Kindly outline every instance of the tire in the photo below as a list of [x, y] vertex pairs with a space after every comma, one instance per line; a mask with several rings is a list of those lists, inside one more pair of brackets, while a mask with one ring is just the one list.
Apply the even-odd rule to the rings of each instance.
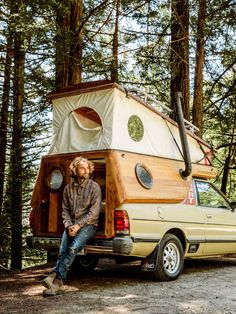
[[164, 281], [169, 281], [177, 279], [180, 274], [182, 273], [184, 264], [183, 249], [182, 245], [179, 239], [175, 235], [171, 234], [166, 234], [161, 241], [158, 247], [156, 262], [156, 268], [154, 272], [154, 276], [159, 280]]
[[71, 266], [71, 271], [74, 273], [83, 274], [88, 273], [94, 270], [97, 265], [99, 261], [99, 258], [95, 256], [91, 255], [87, 254], [89, 255], [80, 256], [76, 256], [76, 257], [72, 265]]

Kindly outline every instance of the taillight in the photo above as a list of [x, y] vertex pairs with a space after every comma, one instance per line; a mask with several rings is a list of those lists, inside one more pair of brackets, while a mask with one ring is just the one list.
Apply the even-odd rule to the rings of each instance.
[[115, 229], [115, 233], [118, 234], [129, 234], [129, 218], [127, 212], [124, 210], [116, 210], [114, 214]]
[[34, 229], [35, 218], [34, 211], [35, 210], [32, 210], [29, 215], [29, 220], [30, 228], [33, 229]]

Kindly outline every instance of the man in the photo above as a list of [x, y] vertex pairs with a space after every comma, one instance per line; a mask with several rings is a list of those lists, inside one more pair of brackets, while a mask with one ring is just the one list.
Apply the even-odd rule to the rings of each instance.
[[72, 178], [72, 182], [65, 187], [63, 195], [62, 208], [62, 216], [65, 229], [62, 238], [59, 254], [56, 265], [53, 269], [52, 274], [45, 278], [42, 283], [47, 289], [43, 291], [44, 296], [51, 296], [63, 293], [64, 291], [63, 283], [66, 279], [67, 273], [77, 254], [77, 252], [83, 249], [88, 241], [90, 239], [95, 235], [98, 223], [98, 219], [101, 207], [101, 190], [99, 185], [90, 178], [90, 176], [94, 169], [93, 163], [85, 158], [77, 156], [69, 166]]

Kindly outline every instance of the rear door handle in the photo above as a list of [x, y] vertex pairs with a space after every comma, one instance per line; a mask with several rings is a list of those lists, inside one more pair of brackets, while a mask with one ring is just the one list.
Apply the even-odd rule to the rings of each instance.
[[212, 215], [211, 214], [207, 214], [207, 218], [212, 218]]

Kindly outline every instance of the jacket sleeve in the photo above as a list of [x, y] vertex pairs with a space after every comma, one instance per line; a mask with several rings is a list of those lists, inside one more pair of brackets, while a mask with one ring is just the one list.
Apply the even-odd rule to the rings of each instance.
[[90, 206], [87, 213], [80, 218], [76, 221], [80, 226], [81, 227], [85, 226], [87, 224], [92, 224], [97, 225], [100, 212], [101, 208], [101, 200], [102, 196], [101, 194], [101, 190], [100, 186], [96, 183], [95, 182], [93, 189], [91, 193], [91, 199]]
[[62, 215], [63, 223], [65, 227], [66, 228], [67, 228], [72, 225], [73, 225], [69, 208], [70, 208], [69, 205], [68, 189], [67, 186], [66, 186], [63, 193], [62, 208]]

